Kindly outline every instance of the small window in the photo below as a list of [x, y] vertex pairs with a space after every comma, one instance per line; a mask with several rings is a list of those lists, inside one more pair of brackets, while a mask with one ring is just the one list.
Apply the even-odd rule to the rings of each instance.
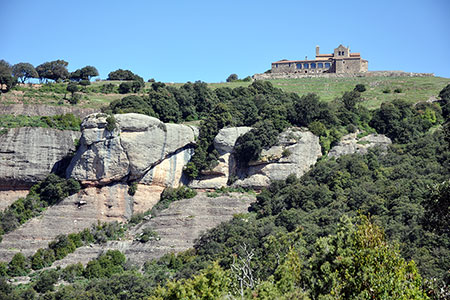
[[323, 63], [318, 63], [318, 68], [323, 68]]
[[289, 63], [289, 67], [291, 67], [291, 63]]
[[316, 68], [316, 63], [311, 63], [311, 68], [314, 69]]
[[302, 69], [302, 64], [301, 63], [297, 63], [296, 66], [297, 69]]
[[276, 64], [275, 67], [278, 68], [278, 64]]
[[331, 66], [331, 64], [329, 63], [325, 63], [325, 68], [330, 68]]
[[309, 65], [310, 64], [306, 63], [304, 65], [303, 63], [303, 67], [306, 69], [309, 69]]

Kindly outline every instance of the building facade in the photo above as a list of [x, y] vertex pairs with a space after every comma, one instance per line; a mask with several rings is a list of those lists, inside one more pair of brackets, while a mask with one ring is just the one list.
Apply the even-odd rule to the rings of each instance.
[[319, 46], [316, 46], [316, 58], [313, 60], [289, 60], [282, 60], [272, 63], [272, 67], [271, 69], [272, 73], [294, 73], [305, 74], [336, 73], [340, 74], [345, 73], [362, 73], [368, 71], [368, 61], [361, 58], [360, 53], [351, 53], [349, 47], [346, 47], [339, 45], [332, 54], [320, 54]]

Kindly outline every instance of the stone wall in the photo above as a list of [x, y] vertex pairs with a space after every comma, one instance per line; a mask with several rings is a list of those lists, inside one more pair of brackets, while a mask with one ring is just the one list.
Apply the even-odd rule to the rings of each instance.
[[353, 73], [324, 73], [318, 74], [290, 73], [268, 73], [254, 74], [253, 77], [254, 80], [261, 80], [282, 79], [305, 78], [336, 78], [359, 77], [430, 77], [434, 76], [434, 73], [418, 73], [399, 71], [367, 71], [369, 72]]

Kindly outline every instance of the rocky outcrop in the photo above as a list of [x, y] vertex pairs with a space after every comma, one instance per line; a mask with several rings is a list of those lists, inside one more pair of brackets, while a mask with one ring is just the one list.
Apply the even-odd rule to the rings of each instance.
[[145, 243], [130, 239], [108, 242], [105, 246], [93, 245], [79, 248], [74, 253], [70, 254], [64, 259], [55, 263], [53, 266], [64, 266], [78, 262], [86, 263], [108, 249], [117, 249], [122, 251], [130, 262], [134, 264], [140, 265], [149, 260], [158, 258], [168, 253], [183, 251], [193, 247], [195, 239], [199, 238], [201, 233], [218, 225], [223, 222], [229, 220], [236, 214], [247, 212], [249, 206], [256, 198], [251, 195], [234, 193], [213, 198], [208, 196], [204, 193], [200, 193], [192, 199], [185, 199], [172, 203], [169, 208], [161, 212], [157, 216], [146, 221], [136, 227], [131, 229], [126, 236], [133, 237], [138, 237], [144, 229], [149, 228], [158, 234], [159, 239]]
[[63, 160], [69, 154], [75, 150], [75, 140], [80, 138], [81, 133], [74, 131], [65, 131], [47, 128], [38, 128], [25, 127], [9, 129], [7, 133], [0, 135], [0, 189], [6, 190], [25, 189], [46, 177], [52, 170], [56, 170]]
[[352, 133], [342, 137], [341, 141], [329, 151], [328, 156], [331, 157], [338, 157], [342, 155], [357, 153], [363, 154], [367, 153], [368, 149], [374, 147], [379, 147], [385, 151], [392, 142], [389, 138], [384, 135], [380, 134], [370, 134], [361, 138], [358, 138], [358, 132], [355, 133]]
[[248, 168], [244, 170], [238, 170], [238, 176], [242, 178], [236, 181], [233, 186], [239, 187], [260, 189], [269, 185], [272, 180], [285, 180], [290, 174], [294, 174], [298, 177], [300, 177], [311, 168], [322, 155], [318, 137], [305, 129], [293, 127], [280, 134], [278, 144], [267, 150], [263, 150], [258, 161], [251, 162]]
[[10, 205], [17, 200], [22, 197], [24, 197], [28, 194], [29, 190], [23, 189], [16, 190], [14, 189], [8, 189], [4, 190], [0, 190], [0, 211], [1, 211], [5, 209]]
[[92, 108], [81, 108], [74, 106], [59, 106], [36, 104], [11, 104], [7, 105], [0, 105], [0, 115], [15, 115], [38, 116], [49, 116], [65, 114], [71, 113], [79, 118], [83, 118], [88, 115], [94, 113], [96, 110]]
[[[148, 184], [163, 167], [171, 169], [167, 171], [178, 172], [166, 175], [170, 178], [181, 179], [182, 166], [190, 159], [197, 132], [194, 128], [188, 126], [175, 124], [166, 124], [155, 118], [144, 115], [131, 113], [127, 114], [115, 115], [116, 123], [116, 129], [110, 131], [106, 128], [107, 124], [107, 116], [102, 114], [94, 114], [87, 117], [82, 124], [82, 136], [80, 140], [80, 146], [67, 171], [67, 176], [81, 181], [85, 184], [102, 185], [118, 181], [139, 181], [143, 178], [143, 183]], [[169, 159], [164, 166], [159, 166], [163, 161]], [[177, 184], [169, 179], [166, 183], [170, 181], [172, 186]]]
[[189, 184], [191, 188], [204, 189], [216, 189], [227, 186], [229, 175], [234, 171], [236, 163], [232, 153], [237, 139], [252, 129], [251, 127], [233, 127], [229, 128], [222, 128], [214, 139], [214, 146], [220, 155], [218, 159], [218, 165], [214, 168], [202, 174], [199, 179], [194, 180]]
[[252, 129], [249, 127], [236, 127], [222, 129], [216, 137], [214, 141], [215, 148], [220, 154], [218, 165], [213, 169], [206, 172], [197, 180], [193, 180], [190, 184], [190, 187], [204, 189], [216, 189], [227, 185], [231, 175], [239, 179], [232, 185], [235, 187], [240, 187], [256, 189], [260, 189], [269, 185], [272, 180], [282, 180], [291, 174], [295, 174], [299, 177], [303, 175], [317, 160], [322, 155], [318, 137], [305, 129], [293, 127], [280, 134], [276, 145], [267, 150], [263, 150], [259, 160], [250, 163], [249, 167], [241, 169], [237, 169], [233, 153], [234, 146], [238, 137]]
[[123, 222], [134, 213], [143, 212], [153, 207], [159, 200], [159, 196], [165, 187], [156, 186], [138, 185], [136, 192], [132, 197], [128, 193], [128, 185], [119, 183], [101, 187], [89, 187], [84, 189], [77, 194], [71, 196], [65, 199], [57, 205], [49, 207], [40, 217], [31, 220], [15, 230], [2, 236], [3, 240], [0, 244], [0, 261], [9, 261], [15, 253], [21, 252], [25, 255], [31, 255], [40, 248], [46, 248], [49, 242], [53, 240], [60, 234], [67, 234], [80, 231], [91, 226], [99, 221], [105, 222], [112, 221], [119, 221]]

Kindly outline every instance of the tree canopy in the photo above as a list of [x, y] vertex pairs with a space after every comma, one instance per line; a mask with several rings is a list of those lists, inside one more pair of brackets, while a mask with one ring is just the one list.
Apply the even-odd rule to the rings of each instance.
[[34, 67], [29, 63], [17, 63], [19, 64], [15, 64], [12, 68], [12, 75], [20, 79], [22, 83], [25, 83], [25, 81], [31, 78], [38, 78], [38, 74]]

